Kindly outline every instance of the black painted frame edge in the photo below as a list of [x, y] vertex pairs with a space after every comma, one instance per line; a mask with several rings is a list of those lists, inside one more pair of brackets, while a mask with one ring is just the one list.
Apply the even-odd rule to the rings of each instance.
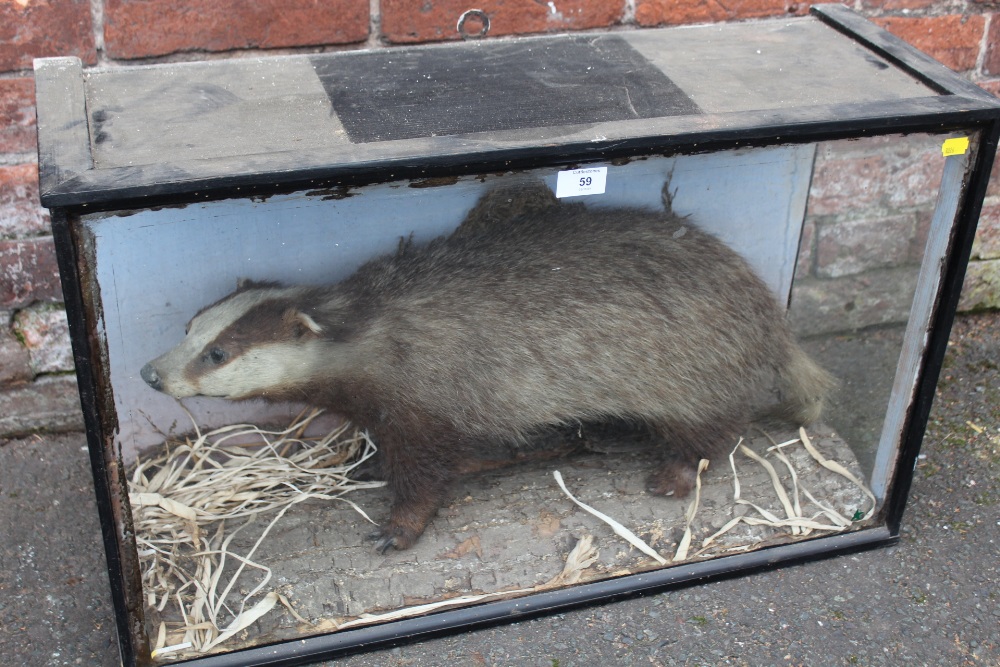
[[898, 535], [913, 478], [914, 470], [935, 396], [937, 385], [961, 294], [981, 211], [1000, 138], [1000, 118], [983, 130], [975, 159], [968, 170], [958, 212], [952, 224], [952, 236], [941, 273], [937, 298], [927, 332], [929, 337], [924, 352], [911, 406], [903, 427], [898, 459], [895, 466], [892, 483], [886, 496], [885, 513], [886, 524], [893, 535]]
[[80, 276], [77, 270], [79, 258], [69, 219], [65, 211], [58, 209], [52, 211], [51, 221], [70, 338], [95, 490], [96, 502], [106, 559], [120, 653], [124, 664], [133, 665], [137, 647], [131, 622], [126, 569], [121, 549], [126, 546], [119, 535], [119, 522], [114, 513], [114, 503], [108, 468], [106, 446], [103, 441], [98, 396], [99, 388], [92, 362], [92, 353]]
[[93, 170], [78, 174], [41, 193], [42, 204], [48, 207], [78, 208], [81, 213], [149, 207], [163, 204], [268, 195], [327, 186], [362, 186], [384, 179], [385, 173], [392, 173], [392, 180], [435, 178], [536, 168], [540, 166], [570, 165], [639, 155], [705, 152], [756, 146], [803, 143], [856, 136], [962, 129], [1000, 117], [1000, 99], [991, 104], [952, 96], [917, 98], [893, 104], [883, 102], [867, 104], [860, 117], [844, 118], [837, 114], [847, 109], [833, 109], [828, 115], [835, 120], [788, 122], [779, 111], [754, 113], [770, 120], [757, 125], [685, 132], [671, 135], [651, 134], [632, 138], [568, 143], [557, 146], [491, 148], [474, 152], [441, 152], [419, 157], [380, 158], [337, 166], [310, 166], [252, 173], [231, 172], [223, 175], [176, 180], [156, 184], [130, 183], [126, 167], [99, 174]]

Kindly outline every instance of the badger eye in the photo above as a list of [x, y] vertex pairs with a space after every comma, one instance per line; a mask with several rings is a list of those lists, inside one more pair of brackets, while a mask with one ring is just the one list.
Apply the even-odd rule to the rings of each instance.
[[223, 363], [228, 358], [228, 354], [220, 348], [215, 347], [208, 351], [207, 358], [208, 360], [217, 365]]

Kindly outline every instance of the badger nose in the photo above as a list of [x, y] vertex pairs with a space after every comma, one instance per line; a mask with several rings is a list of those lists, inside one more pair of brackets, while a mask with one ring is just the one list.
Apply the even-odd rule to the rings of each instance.
[[162, 391], [162, 381], [156, 369], [152, 365], [151, 363], [147, 363], [140, 371], [140, 375], [145, 382], [151, 387], [159, 391]]

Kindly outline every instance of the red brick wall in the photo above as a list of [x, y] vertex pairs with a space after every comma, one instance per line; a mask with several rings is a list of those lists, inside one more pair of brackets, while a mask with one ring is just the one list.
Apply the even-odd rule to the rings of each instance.
[[943, 171], [940, 136], [912, 135], [823, 142], [818, 146], [789, 314], [794, 329], [802, 336], [907, 322]]
[[[471, 4], [466, 0], [283, 0], [0, 0], [0, 435], [0, 439], [31, 423], [56, 428], [77, 423], [72, 368], [47, 213], [38, 206], [31, 59], [42, 56], [77, 56], [89, 65], [115, 66], [167, 59], [196, 59], [248, 50], [311, 51], [320, 49], [389, 48], [397, 44], [458, 39], [454, 28], [461, 13], [474, 6], [490, 16], [492, 36], [614, 27], [628, 29], [702, 22], [716, 22], [804, 14], [810, 4], [793, 0], [686, 0], [485, 0]], [[850, 5], [993, 93], [1000, 94], [1000, 6], [993, 0], [853, 0]], [[984, 212], [964, 304], [968, 307], [1000, 306], [1000, 177], [994, 177]], [[869, 230], [830, 217], [836, 212], [820, 209], [836, 205], [836, 191], [815, 192], [817, 228], [809, 229], [816, 254], [803, 257], [816, 279], [848, 271], [865, 256], [847, 260], [832, 241], [839, 235], [864, 247]], [[894, 213], [886, 219], [890, 229], [918, 225], [918, 220]], [[852, 156], [831, 154], [820, 169], [835, 169], [837, 160], [850, 160]], [[40, 415], [37, 419], [6, 419], [11, 410]]]

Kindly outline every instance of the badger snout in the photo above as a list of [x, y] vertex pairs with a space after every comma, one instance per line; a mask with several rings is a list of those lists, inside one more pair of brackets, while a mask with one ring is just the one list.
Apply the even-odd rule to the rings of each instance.
[[161, 391], [163, 390], [162, 380], [157, 370], [151, 363], [147, 363], [140, 371], [140, 375], [145, 382], [151, 387], [156, 390]]

